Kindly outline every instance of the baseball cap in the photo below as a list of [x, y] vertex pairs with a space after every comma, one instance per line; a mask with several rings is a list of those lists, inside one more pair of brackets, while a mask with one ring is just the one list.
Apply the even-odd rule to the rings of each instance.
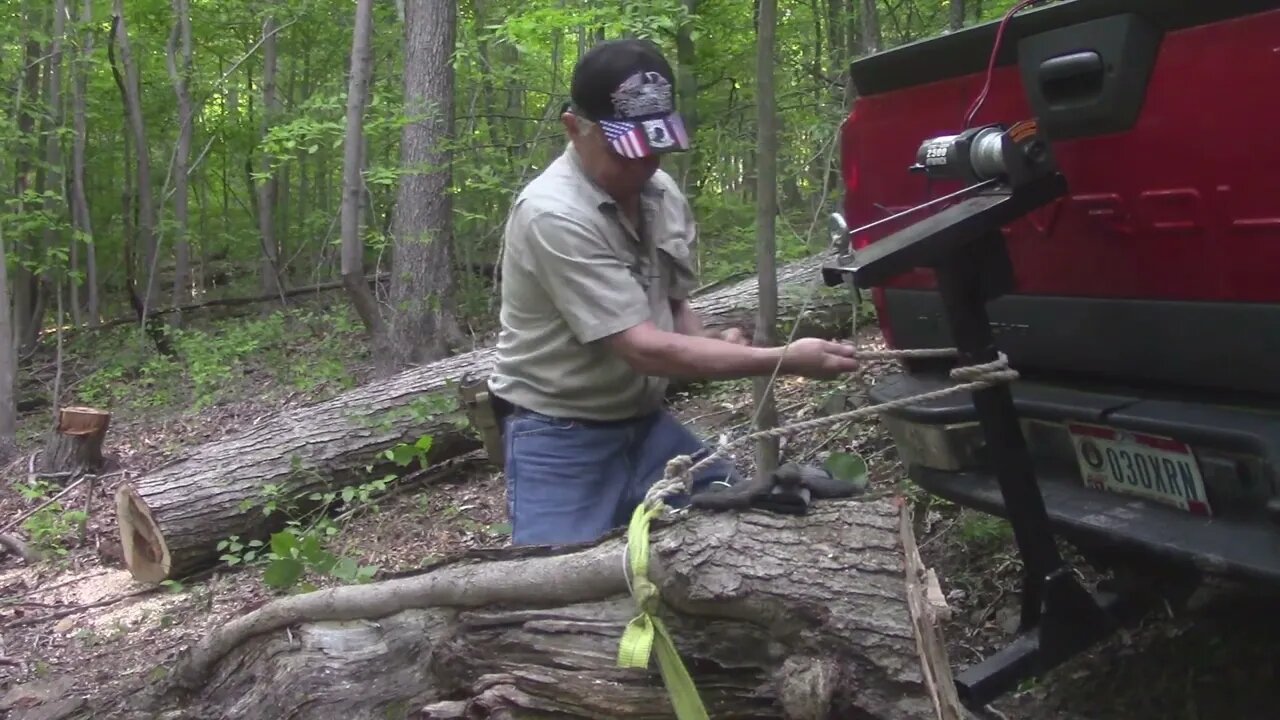
[[593, 47], [581, 57], [573, 73], [570, 92], [573, 112], [600, 125], [611, 147], [621, 156], [634, 159], [656, 154], [689, 150], [690, 145], [683, 120], [675, 110], [674, 73], [655, 43], [641, 39], [622, 39], [603, 42]]

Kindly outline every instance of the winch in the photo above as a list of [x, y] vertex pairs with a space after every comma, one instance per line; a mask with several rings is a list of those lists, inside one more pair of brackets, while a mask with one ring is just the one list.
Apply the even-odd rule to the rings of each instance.
[[[1000, 186], [1007, 193], [1057, 173], [1057, 167], [1049, 145], [1035, 120], [1026, 120], [1007, 127], [1001, 124], [990, 124], [947, 135], [927, 139], [918, 148], [915, 164], [908, 166], [910, 172], [924, 174], [933, 179], [956, 180], [969, 183], [965, 188], [937, 197], [898, 213], [850, 230], [839, 213], [831, 215], [832, 243], [840, 250], [847, 248], [853, 236], [902, 218], [943, 202], [975, 193], [986, 188]], [[836, 268], [824, 268], [824, 277], [828, 285], [835, 285], [845, 281], [845, 274]]]
[[910, 169], [936, 177], [980, 182], [998, 177], [1006, 172], [1004, 160], [1004, 128], [998, 125], [989, 125], [955, 134], [931, 138], [922, 143], [917, 153], [917, 164]]

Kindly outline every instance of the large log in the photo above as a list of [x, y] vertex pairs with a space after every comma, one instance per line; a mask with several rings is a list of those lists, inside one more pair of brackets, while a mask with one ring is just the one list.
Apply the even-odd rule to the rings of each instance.
[[[150, 717], [238, 720], [417, 718], [671, 718], [669, 700], [654, 659], [647, 671], [615, 666], [620, 633], [637, 612], [622, 572], [626, 538], [616, 534], [597, 543], [560, 549], [503, 549], [445, 562], [422, 574], [278, 599], [222, 626], [179, 656], [149, 702]], [[652, 530], [649, 576], [660, 589], [662, 616], [711, 718], [823, 720], [830, 718], [954, 720], [963, 716], [911, 533], [909, 505], [893, 498], [819, 502], [805, 516], [698, 512]]]
[[[213, 565], [219, 556], [217, 542], [232, 536], [263, 539], [283, 525], [282, 515], [263, 516], [261, 491], [266, 484], [276, 485], [305, 511], [307, 494], [364, 482], [371, 478], [365, 467], [372, 466], [374, 478], [394, 468], [382, 456], [383, 451], [402, 443], [413, 444], [425, 435], [434, 438], [427, 461], [438, 462], [481, 447], [458, 404], [454, 387], [465, 373], [485, 374], [492, 367], [493, 349], [482, 348], [370, 383], [321, 403], [279, 413], [230, 438], [208, 443], [136, 480], [121, 484], [116, 496], [118, 526], [126, 564], [135, 579], [152, 583], [179, 578]], [[821, 255], [790, 264], [780, 270], [779, 323], [801, 322], [797, 334], [835, 337], [848, 330], [852, 307], [847, 295], [822, 291], [820, 278]], [[700, 293], [693, 303], [710, 328], [734, 325], [750, 329], [754, 318], [755, 278]]]

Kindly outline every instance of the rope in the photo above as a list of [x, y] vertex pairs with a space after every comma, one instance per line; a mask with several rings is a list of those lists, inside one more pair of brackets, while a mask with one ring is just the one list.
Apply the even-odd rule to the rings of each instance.
[[[646, 494], [643, 504], [645, 508], [653, 508], [667, 498], [687, 489], [695, 472], [719, 458], [731, 449], [761, 438], [780, 437], [881, 413], [889, 410], [991, 387], [1016, 380], [1020, 373], [1010, 368], [1006, 354], [999, 353], [997, 359], [991, 362], [954, 368], [950, 372], [950, 377], [959, 383], [948, 387], [828, 416], [800, 421], [750, 433], [724, 444], [695, 464], [687, 454], [673, 457], [666, 465], [663, 479], [655, 483]], [[951, 357], [958, 355], [955, 348], [911, 349], [862, 352], [857, 357], [868, 360]]]

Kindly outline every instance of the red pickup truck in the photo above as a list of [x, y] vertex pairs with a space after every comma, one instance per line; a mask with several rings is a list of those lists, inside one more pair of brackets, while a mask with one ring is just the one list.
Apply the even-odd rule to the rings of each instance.
[[[881, 52], [851, 63], [857, 98], [842, 132], [843, 218], [849, 228], [867, 225], [963, 187], [909, 171], [923, 140], [959, 131], [985, 82], [990, 84], [971, 126], [1035, 119], [1046, 134], [1067, 185], [1066, 194], [1002, 228], [1015, 279], [1014, 289], [986, 306], [997, 346], [1021, 375], [1010, 389], [1052, 530], [1094, 560], [1196, 578], [1209, 574], [1280, 589], [1280, 139], [1280, 4], [1273, 0], [1069, 0], [1018, 11], [1002, 28], [999, 20]], [[1005, 516], [1005, 506], [968, 394], [891, 410], [883, 416], [911, 478], [929, 492], [970, 508]], [[913, 269], [870, 290], [881, 329], [890, 348], [932, 348], [953, 346], [934, 272]], [[872, 389], [873, 402], [886, 402], [951, 384], [940, 361], [913, 361]], [[903, 226], [887, 223], [851, 236], [854, 257]]]

